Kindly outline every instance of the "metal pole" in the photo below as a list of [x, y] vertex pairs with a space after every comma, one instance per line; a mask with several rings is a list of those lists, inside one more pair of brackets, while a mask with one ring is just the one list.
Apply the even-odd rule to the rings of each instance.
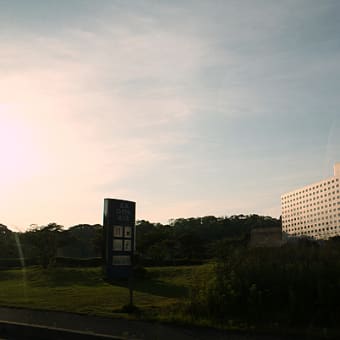
[[129, 304], [131, 308], [133, 305], [133, 290], [134, 286], [133, 277], [133, 268], [132, 266], [128, 280], [129, 294]]

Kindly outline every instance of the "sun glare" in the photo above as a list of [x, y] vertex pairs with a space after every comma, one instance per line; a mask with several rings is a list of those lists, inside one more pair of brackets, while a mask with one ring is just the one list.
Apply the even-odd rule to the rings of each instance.
[[14, 112], [9, 108], [4, 106], [0, 106], [0, 160], [1, 164], [0, 171], [0, 182], [4, 184], [14, 184], [18, 181], [31, 176], [34, 172], [36, 166], [35, 162], [36, 156], [32, 139], [32, 133], [27, 125], [17, 118]]

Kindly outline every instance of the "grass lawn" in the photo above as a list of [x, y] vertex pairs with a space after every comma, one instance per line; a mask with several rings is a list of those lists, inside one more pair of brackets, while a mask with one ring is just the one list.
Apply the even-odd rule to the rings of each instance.
[[[0, 305], [74, 312], [105, 316], [122, 316], [121, 308], [129, 302], [129, 292], [124, 282], [118, 282], [114, 285], [103, 281], [101, 268], [57, 268], [45, 270], [38, 267], [29, 267], [25, 269], [0, 271]], [[147, 268], [147, 278], [136, 280], [135, 285], [134, 302], [145, 316], [158, 317], [166, 320], [167, 311], [182, 302], [188, 297], [190, 285], [198, 278], [208, 277], [213, 265], [206, 264], [199, 266], [171, 267], [163, 267]]]
[[[56, 268], [44, 270], [39, 267], [29, 267], [24, 270], [16, 269], [0, 271], [0, 305], [4, 306], [21, 307], [44, 310], [64, 311], [110, 317], [135, 317], [122, 312], [121, 308], [129, 303], [129, 293], [126, 282], [118, 282], [110, 284], [103, 280], [101, 268]], [[244, 329], [238, 325], [223, 325], [217, 324], [212, 320], [194, 320], [181, 307], [189, 296], [190, 286], [198, 280], [207, 281], [212, 276], [213, 264], [205, 264], [198, 266], [164, 267], [147, 268], [147, 278], [136, 280], [135, 284], [134, 303], [141, 310], [140, 318], [145, 319], [156, 319], [162, 321], [220, 327], [227, 329]], [[270, 333], [288, 331], [285, 329], [270, 328], [264, 330]], [[314, 335], [320, 335], [322, 331], [318, 329], [307, 331]], [[303, 334], [306, 330], [287, 330], [293, 334], [297, 332]]]

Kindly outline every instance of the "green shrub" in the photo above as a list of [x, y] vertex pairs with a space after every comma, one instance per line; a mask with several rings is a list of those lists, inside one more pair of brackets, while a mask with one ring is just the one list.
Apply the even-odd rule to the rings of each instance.
[[340, 322], [340, 251], [338, 247], [325, 246], [321, 247], [295, 245], [273, 249], [253, 249], [239, 248], [222, 253], [215, 268], [214, 277], [209, 281], [197, 282], [192, 286], [190, 305], [189, 310], [194, 317], [206, 318], [225, 323], [229, 320], [237, 320], [251, 325], [260, 324], [281, 324], [287, 326], [298, 326], [337, 327]]

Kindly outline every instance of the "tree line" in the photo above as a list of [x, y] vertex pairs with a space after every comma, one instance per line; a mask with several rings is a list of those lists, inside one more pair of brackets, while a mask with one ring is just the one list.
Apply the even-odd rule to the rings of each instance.
[[[223, 239], [230, 243], [247, 243], [252, 229], [260, 227], [265, 228], [281, 226], [280, 220], [268, 216], [248, 215], [235, 215], [228, 217], [221, 217], [209, 216], [193, 218], [183, 218], [170, 220], [168, 224], [154, 223], [144, 220], [136, 221], [136, 250], [138, 261], [145, 265], [153, 265], [193, 263], [214, 257], [216, 252], [216, 244]], [[0, 224], [0, 267], [5, 267], [13, 262], [18, 263], [19, 259], [25, 259], [27, 264], [38, 263], [46, 268], [55, 265], [60, 258], [86, 259], [93, 258], [98, 258], [102, 257], [103, 235], [102, 226], [98, 224], [94, 225], [82, 224], [71, 227], [67, 229], [55, 222], [44, 226], [32, 226], [24, 232], [14, 232], [4, 225]]]
[[102, 233], [102, 226], [98, 224], [94, 225], [83, 224], [74, 226], [68, 229], [56, 223], [50, 223], [45, 226], [32, 226], [24, 232], [13, 232], [7, 226], [0, 224], [0, 267], [14, 266], [18, 264], [40, 264], [45, 268], [56, 265], [57, 258], [90, 258], [99, 257], [101, 253]]

